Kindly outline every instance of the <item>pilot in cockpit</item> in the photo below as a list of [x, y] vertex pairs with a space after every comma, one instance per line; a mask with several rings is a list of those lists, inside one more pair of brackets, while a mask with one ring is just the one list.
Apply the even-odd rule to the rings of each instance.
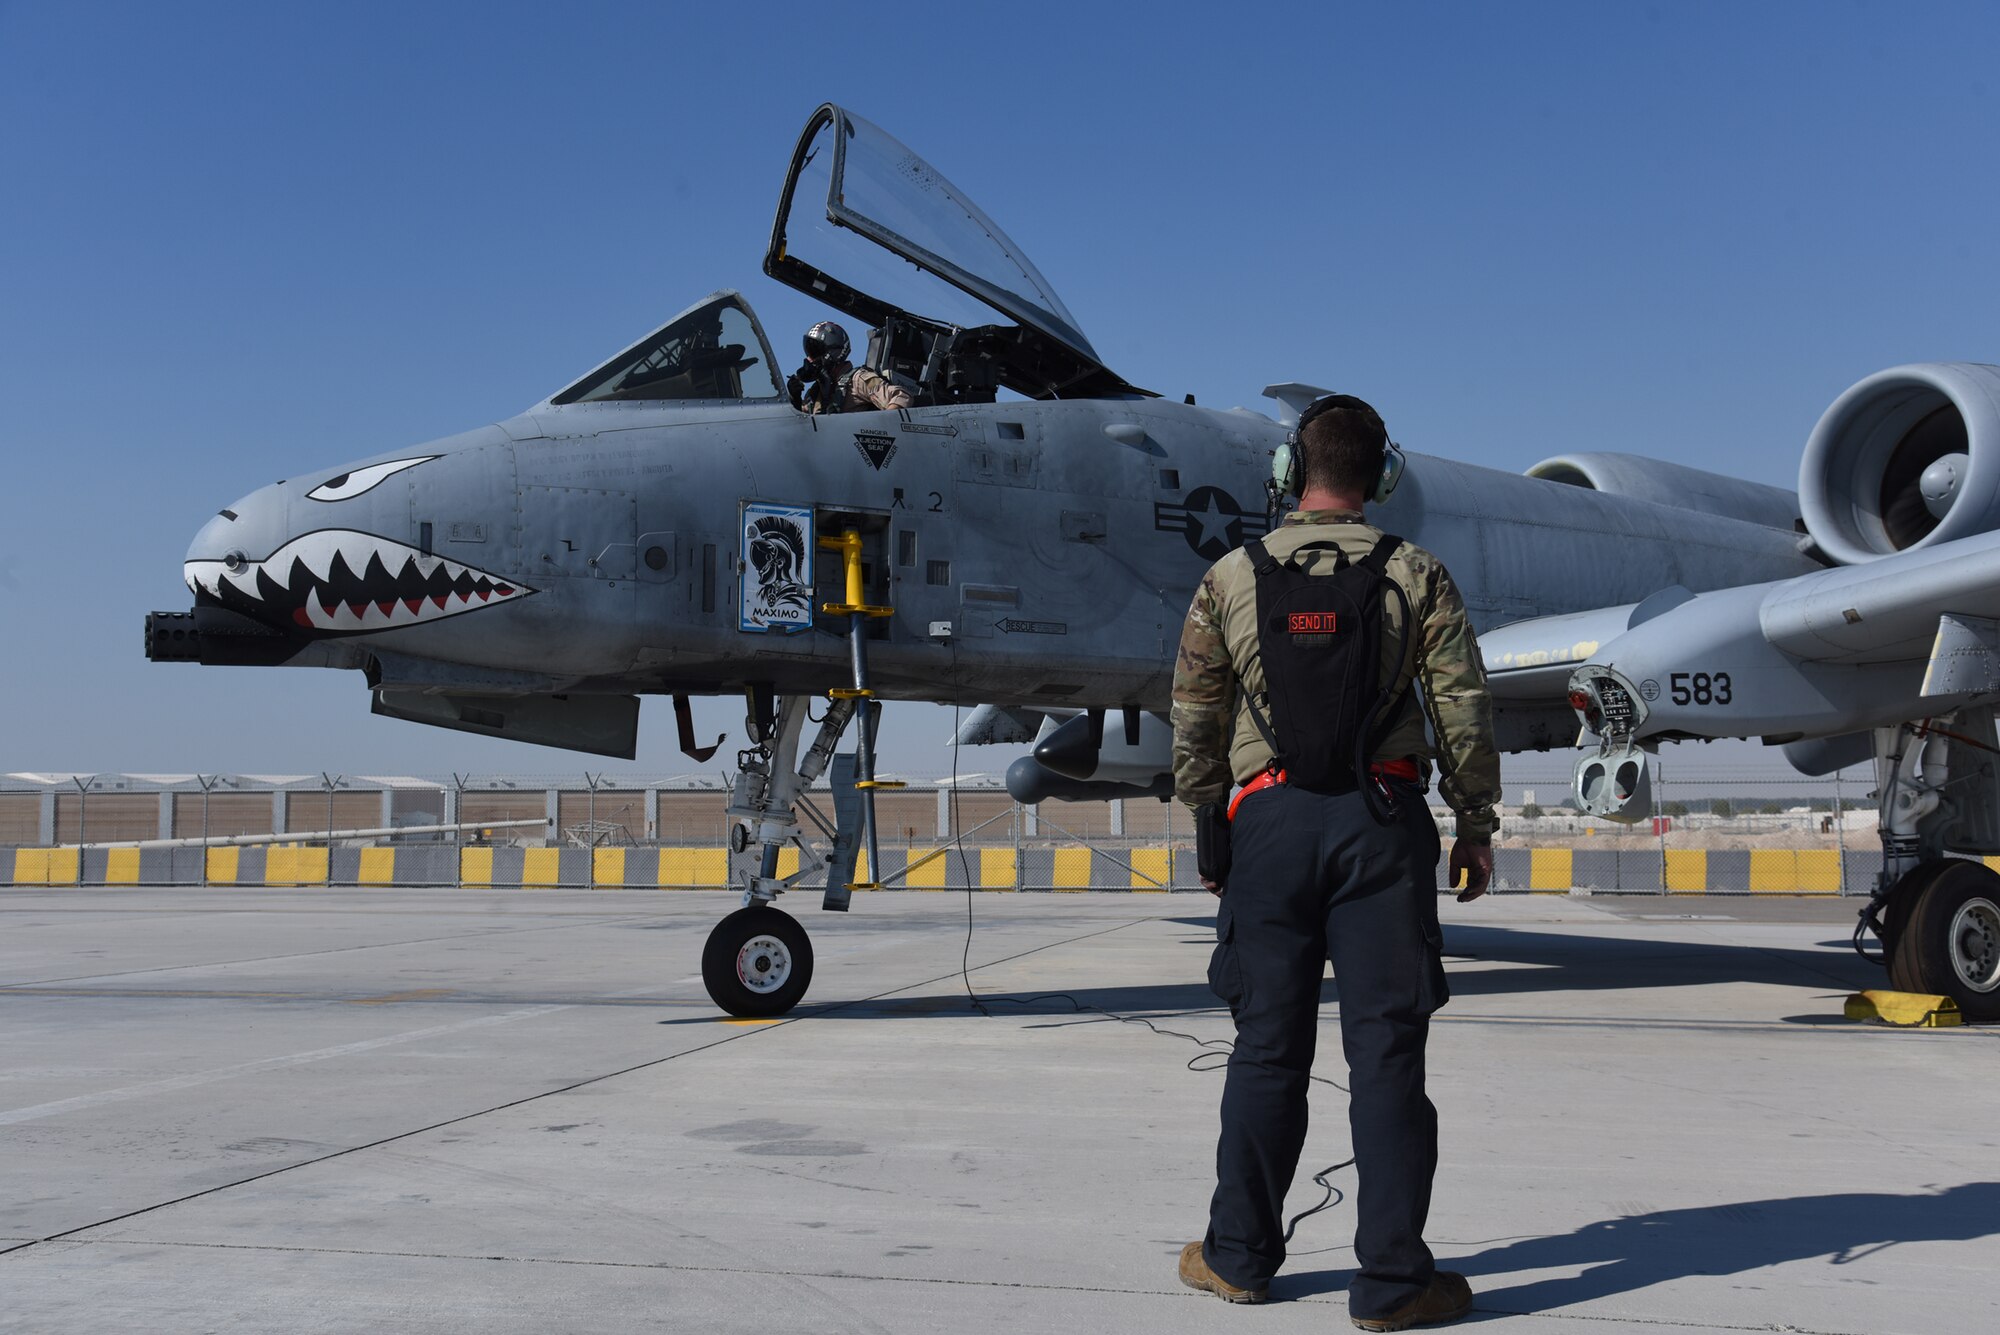
[[854, 367], [850, 361], [850, 340], [845, 330], [835, 322], [823, 321], [812, 326], [803, 337], [806, 362], [786, 380], [792, 406], [810, 414], [897, 409], [911, 407], [914, 401], [908, 390], [867, 367]]

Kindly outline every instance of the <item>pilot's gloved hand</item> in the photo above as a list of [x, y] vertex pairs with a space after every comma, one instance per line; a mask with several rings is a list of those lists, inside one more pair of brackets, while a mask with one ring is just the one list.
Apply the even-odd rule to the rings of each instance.
[[1490, 884], [1494, 863], [1492, 846], [1487, 843], [1475, 844], [1461, 838], [1454, 842], [1449, 861], [1449, 885], [1455, 889], [1463, 879], [1464, 887], [1456, 897], [1459, 902], [1468, 902], [1482, 896]]
[[[808, 382], [800, 373], [794, 373], [786, 380], [786, 388], [792, 406], [796, 409], [803, 409]], [[802, 371], [810, 368], [801, 368]]]

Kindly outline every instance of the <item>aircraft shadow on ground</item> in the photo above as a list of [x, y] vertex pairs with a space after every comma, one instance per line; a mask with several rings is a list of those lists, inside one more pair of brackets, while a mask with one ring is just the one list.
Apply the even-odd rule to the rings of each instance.
[[[1842, 945], [1797, 948], [1735, 945], [1722, 942], [1632, 938], [1452, 924], [1445, 928], [1446, 967], [1454, 998], [1579, 991], [1682, 987], [1742, 983], [1800, 986], [1831, 994], [1882, 985], [1882, 972]], [[1070, 1007], [1055, 998], [1027, 1004], [1029, 997], [1061, 992], [1087, 1007], [1133, 1015], [1211, 1009], [1220, 1005], [1204, 981], [1209, 942], [1188, 940], [1186, 981], [1124, 986], [1063, 986], [1060, 974], [1050, 974], [1050, 987], [1036, 991], [989, 990], [976, 970], [972, 981], [983, 1002], [998, 1014], [1068, 1013]], [[884, 999], [838, 1006], [836, 1013], [845, 1018], [912, 1018], [961, 1016], [971, 1009], [963, 995]], [[1321, 993], [1323, 1002], [1338, 1002], [1338, 981], [1328, 978]], [[1213, 919], [1167, 919], [1183, 926], [1213, 928]], [[1078, 979], [1090, 972], [1079, 966]]]
[[[1849, 1265], [1900, 1243], [1971, 1241], [2000, 1232], [2000, 1182], [1974, 1182], [1916, 1194], [1850, 1192], [1752, 1201], [1653, 1212], [1597, 1221], [1569, 1233], [1513, 1240], [1440, 1264], [1468, 1275], [1476, 1292], [1476, 1311], [1492, 1316], [1545, 1312], [1625, 1294], [1687, 1277], [1737, 1275], [1777, 1265], [1823, 1258], [1830, 1265]], [[1271, 1286], [1274, 1300], [1344, 1291], [1352, 1271], [1345, 1269], [1280, 1275]], [[1583, 1273], [1495, 1287], [1493, 1278], [1526, 1271], [1578, 1269]], [[1440, 1253], [1456, 1250], [1441, 1242]]]

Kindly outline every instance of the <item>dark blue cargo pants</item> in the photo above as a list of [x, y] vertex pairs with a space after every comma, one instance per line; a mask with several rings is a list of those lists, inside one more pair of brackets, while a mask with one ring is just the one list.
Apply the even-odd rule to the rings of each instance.
[[1360, 1317], [1386, 1316], [1422, 1292], [1434, 1274], [1433, 1256], [1422, 1239], [1437, 1158], [1437, 1115], [1424, 1090], [1428, 1017], [1446, 1001], [1436, 890], [1437, 830], [1415, 785], [1391, 782], [1398, 815], [1389, 826], [1374, 821], [1361, 794], [1323, 795], [1281, 785], [1244, 798], [1233, 826], [1233, 865], [1219, 908], [1210, 986], [1230, 1008], [1238, 1031], [1222, 1098], [1217, 1178], [1204, 1254], [1215, 1273], [1239, 1287], [1263, 1287], [1284, 1261], [1284, 1204], [1305, 1140], [1324, 962], [1331, 960], [1339, 987], [1339, 1017], [1350, 1083], [1349, 1116], [1358, 1177], [1355, 1247], [1359, 1271], [1348, 1290], [1350, 1312]]

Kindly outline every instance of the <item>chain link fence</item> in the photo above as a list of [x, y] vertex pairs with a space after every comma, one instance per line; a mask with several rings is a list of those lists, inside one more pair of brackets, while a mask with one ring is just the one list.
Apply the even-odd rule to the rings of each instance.
[[[728, 884], [728, 787], [714, 776], [616, 776], [588, 773], [538, 776], [8, 776], [0, 779], [0, 884], [116, 884], [724, 887]], [[1567, 782], [1508, 781], [1495, 855], [1498, 892], [1865, 894], [1882, 863], [1869, 784], [1850, 775], [1818, 779], [1668, 773], [1663, 766], [1654, 779], [1655, 817], [1635, 827], [1585, 818], [1569, 807]], [[917, 784], [878, 798], [881, 874], [859, 877], [906, 889], [1196, 889], [1191, 819], [1179, 804], [1148, 799], [1018, 805], [991, 779]], [[243, 847], [105, 847], [101, 844], [275, 836], [277, 842]], [[1440, 806], [1431, 808], [1448, 849], [1453, 817]], [[830, 824], [831, 804], [822, 788], [808, 798]], [[467, 825], [462, 831], [397, 832], [437, 825]], [[798, 854], [788, 849], [780, 874], [797, 870]], [[388, 831], [363, 838], [342, 837], [355, 830]]]

